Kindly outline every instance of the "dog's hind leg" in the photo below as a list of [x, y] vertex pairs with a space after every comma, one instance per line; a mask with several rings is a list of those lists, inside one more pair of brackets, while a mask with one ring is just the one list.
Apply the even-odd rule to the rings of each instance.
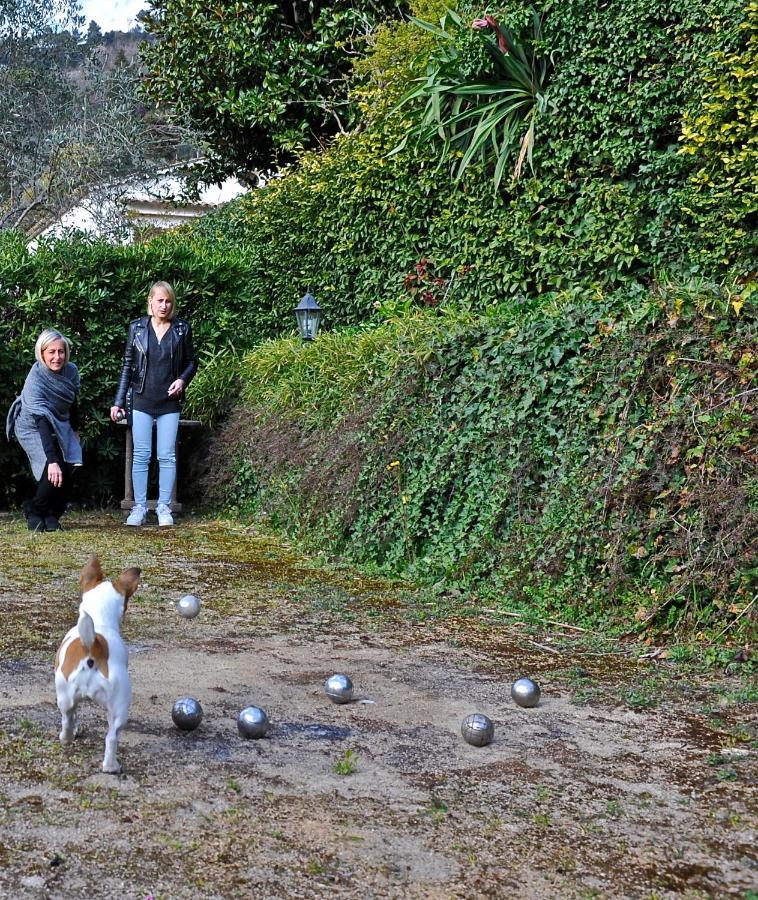
[[72, 742], [77, 732], [76, 711], [76, 704], [73, 698], [66, 692], [59, 692], [57, 696], [57, 702], [62, 718], [61, 730], [59, 736], [61, 743], [65, 745]]
[[111, 774], [118, 774], [123, 770], [117, 759], [117, 747], [121, 729], [123, 728], [127, 721], [127, 716], [120, 713], [112, 713], [109, 709], [108, 714], [108, 720], [109, 728], [106, 735], [105, 746], [105, 753], [102, 768], [103, 772]]

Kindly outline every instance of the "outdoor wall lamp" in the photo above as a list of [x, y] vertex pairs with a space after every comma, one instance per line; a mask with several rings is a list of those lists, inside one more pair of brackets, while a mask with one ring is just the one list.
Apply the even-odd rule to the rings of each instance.
[[294, 310], [299, 334], [304, 341], [313, 340], [316, 336], [319, 328], [321, 317], [321, 309], [310, 292], [307, 292], [298, 305]]

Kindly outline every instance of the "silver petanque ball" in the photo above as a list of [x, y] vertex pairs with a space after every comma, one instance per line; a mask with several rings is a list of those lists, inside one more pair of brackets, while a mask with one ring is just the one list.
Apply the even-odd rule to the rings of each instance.
[[177, 612], [183, 617], [190, 619], [196, 617], [200, 610], [200, 602], [198, 598], [193, 595], [189, 594], [182, 597], [176, 604]]
[[172, 719], [177, 728], [183, 731], [191, 731], [198, 727], [203, 717], [203, 712], [200, 702], [191, 697], [185, 697], [177, 700], [174, 704], [172, 710]]
[[515, 703], [521, 707], [530, 708], [537, 706], [539, 702], [541, 691], [539, 685], [530, 678], [521, 678], [514, 682], [511, 688], [511, 696]]
[[461, 728], [462, 735], [465, 741], [474, 746], [486, 746], [493, 740], [494, 734], [494, 724], [486, 715], [477, 713], [466, 716], [463, 721]]
[[353, 696], [353, 684], [350, 678], [343, 674], [334, 674], [325, 680], [324, 689], [327, 695], [332, 702], [338, 704], [344, 704], [350, 702]]
[[247, 739], [258, 739], [264, 737], [268, 730], [269, 726], [269, 720], [265, 711], [256, 706], [249, 706], [240, 712], [237, 719], [237, 725], [240, 736]]

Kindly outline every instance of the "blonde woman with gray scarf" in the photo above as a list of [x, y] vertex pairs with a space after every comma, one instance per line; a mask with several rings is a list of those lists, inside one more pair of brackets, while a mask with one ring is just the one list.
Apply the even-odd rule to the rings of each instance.
[[74, 469], [82, 464], [82, 452], [77, 432], [77, 401], [80, 385], [79, 369], [70, 360], [70, 344], [67, 338], [56, 329], [45, 329], [35, 343], [36, 362], [29, 371], [21, 394], [13, 403], [7, 417], [6, 432], [9, 439], [15, 436], [28, 456], [37, 487], [34, 497], [25, 504], [28, 529], [34, 531], [56, 531], [61, 529], [59, 520], [66, 508]]

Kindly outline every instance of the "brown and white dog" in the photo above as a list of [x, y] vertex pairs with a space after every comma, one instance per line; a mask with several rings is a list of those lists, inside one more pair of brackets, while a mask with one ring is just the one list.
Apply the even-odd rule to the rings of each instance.
[[121, 771], [116, 754], [120, 731], [127, 722], [131, 695], [131, 685], [128, 673], [128, 652], [120, 633], [120, 625], [129, 599], [137, 589], [141, 572], [139, 568], [126, 568], [115, 582], [106, 581], [99, 560], [94, 556], [81, 571], [80, 582], [82, 594], [77, 625], [68, 632], [57, 651], [55, 667], [55, 684], [58, 706], [62, 716], [61, 744], [71, 743], [76, 733], [76, 707], [81, 700], [90, 699], [107, 710], [108, 723], [102, 772], [117, 774]]

